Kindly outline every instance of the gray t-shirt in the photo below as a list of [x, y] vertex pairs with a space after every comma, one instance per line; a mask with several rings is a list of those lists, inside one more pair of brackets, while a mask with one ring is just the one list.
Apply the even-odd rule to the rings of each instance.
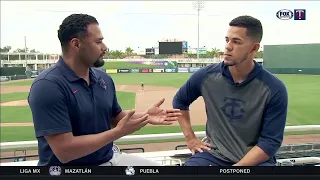
[[244, 82], [240, 83], [235, 83], [229, 71], [229, 67], [222, 63], [210, 65], [195, 72], [179, 90], [173, 100], [173, 107], [183, 110], [189, 110], [189, 105], [201, 95], [204, 99], [207, 117], [206, 132], [208, 138], [211, 146], [211, 153], [218, 158], [230, 162], [236, 163], [242, 159], [251, 148], [257, 145], [259, 147], [275, 161], [275, 155], [282, 144], [287, 115], [288, 97], [286, 88], [282, 81], [273, 75], [256, 62], [253, 70]]

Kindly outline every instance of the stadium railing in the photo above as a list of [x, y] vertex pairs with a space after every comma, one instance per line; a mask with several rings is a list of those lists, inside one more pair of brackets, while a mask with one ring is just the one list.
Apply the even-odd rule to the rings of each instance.
[[[178, 150], [176, 147], [176, 150], [162, 151], [149, 152], [135, 153], [131, 153], [136, 155], [145, 157], [156, 161], [160, 161], [164, 165], [182, 165], [185, 160], [191, 156], [191, 151], [188, 149], [184, 149]], [[135, 135], [131, 135], [125, 136], [115, 141], [115, 144], [119, 142], [137, 142], [157, 140], [184, 139], [183, 133], [168, 133], [166, 134], [155, 134]], [[34, 148], [38, 145], [37, 141], [20, 141], [18, 142], [4, 142], [0, 144], [1, 150], [18, 149], [25, 148]], [[278, 160], [278, 163], [289, 164], [287, 163], [299, 164], [312, 163], [316, 164], [320, 164], [320, 157], [303, 157], [299, 158], [282, 159]], [[320, 130], [320, 125], [306, 125], [302, 126], [285, 126], [285, 132], [310, 131], [315, 131]], [[39, 160], [32, 160], [28, 161], [14, 162], [9, 162], [1, 163], [1, 166], [36, 166], [38, 161]], [[194, 132], [198, 138], [202, 138], [206, 137], [205, 131]]]

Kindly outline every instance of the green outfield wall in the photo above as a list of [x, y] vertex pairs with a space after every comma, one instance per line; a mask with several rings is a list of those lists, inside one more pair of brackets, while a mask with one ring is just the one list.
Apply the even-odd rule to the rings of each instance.
[[301, 44], [279, 45], [265, 45], [264, 48], [263, 63], [264, 67], [273, 73], [278, 74], [320, 74], [320, 43], [314, 44]]

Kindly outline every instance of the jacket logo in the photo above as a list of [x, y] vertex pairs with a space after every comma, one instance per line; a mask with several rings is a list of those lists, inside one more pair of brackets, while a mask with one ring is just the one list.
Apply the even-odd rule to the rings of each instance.
[[225, 97], [224, 99], [225, 105], [220, 108], [224, 114], [225, 116], [229, 118], [229, 120], [238, 120], [243, 118], [244, 116], [245, 111], [243, 107], [246, 102], [242, 100], [235, 98]]
[[101, 78], [100, 80], [99, 78], [99, 86], [103, 88], [105, 91], [106, 89], [106, 85], [105, 81]]

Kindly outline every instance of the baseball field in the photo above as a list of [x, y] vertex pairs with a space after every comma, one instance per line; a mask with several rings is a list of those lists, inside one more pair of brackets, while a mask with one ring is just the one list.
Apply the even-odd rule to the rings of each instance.
[[[163, 106], [165, 108], [171, 108], [172, 99], [180, 86], [190, 77], [191, 73], [137, 73], [133, 74], [129, 73], [121, 74], [110, 74], [115, 82], [117, 91], [117, 95], [119, 102], [123, 109], [136, 109], [136, 111], [143, 111], [164, 96], [166, 100]], [[32, 121], [32, 115], [26, 99], [30, 90], [30, 86], [33, 80], [1, 83], [1, 142], [24, 141], [35, 140], [35, 136]], [[287, 121], [287, 126], [296, 125], [311, 125], [320, 124], [320, 106], [319, 102], [320, 96], [320, 76], [302, 75], [277, 75], [287, 86], [289, 97], [289, 109]], [[201, 131], [205, 130], [206, 115], [205, 112], [203, 98], [198, 98], [191, 106], [191, 120], [195, 131]], [[302, 132], [286, 133], [284, 143], [295, 143], [320, 142], [320, 131], [310, 131], [308, 132]], [[147, 126], [133, 134], [146, 134], [182, 132], [177, 123], [170, 126]], [[164, 149], [163, 142], [155, 141], [152, 146], [149, 143], [149, 150], [154, 149]], [[184, 144], [183, 140], [173, 140], [170, 148], [170, 142], [166, 142], [168, 146], [165, 147], [168, 149], [173, 149], [175, 144]], [[141, 81], [145, 83], [145, 91], [141, 93], [140, 88]], [[135, 146], [139, 146], [139, 142], [131, 142], [129, 147]]]

